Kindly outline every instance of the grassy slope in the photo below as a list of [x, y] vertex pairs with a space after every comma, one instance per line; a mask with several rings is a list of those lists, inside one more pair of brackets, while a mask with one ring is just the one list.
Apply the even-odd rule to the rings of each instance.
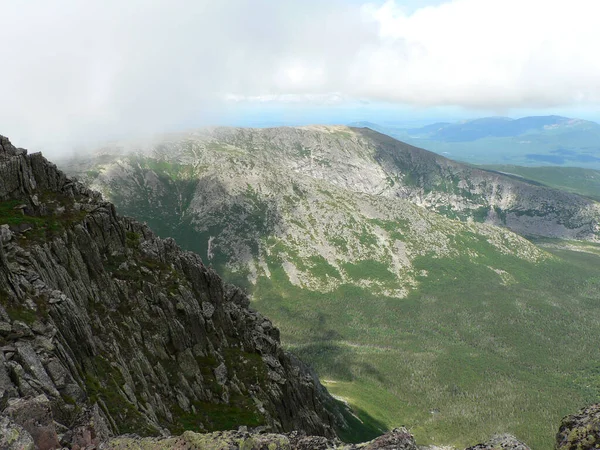
[[[560, 418], [583, 405], [597, 400], [600, 395], [600, 349], [597, 344], [596, 331], [600, 323], [600, 256], [553, 249], [560, 258], [535, 266], [507, 256], [501, 257], [481, 244], [487, 260], [476, 263], [469, 260], [422, 258], [416, 266], [428, 271], [427, 279], [406, 299], [372, 297], [367, 290], [346, 286], [333, 293], [323, 294], [302, 290], [290, 285], [284, 272], [272, 261], [272, 280], [261, 279], [255, 291], [255, 306], [274, 320], [292, 350], [315, 367], [331, 392], [341, 397], [390, 427], [404, 424], [410, 427], [420, 443], [450, 443], [463, 446], [480, 441], [497, 432], [512, 432], [536, 449], [550, 448]], [[518, 274], [504, 286], [499, 275], [488, 269], [486, 264]]]
[[484, 168], [511, 174], [515, 174], [551, 187], [586, 196], [593, 199], [600, 201], [600, 170], [571, 167], [528, 167], [509, 165], [493, 165], [491, 166], [484, 166]]

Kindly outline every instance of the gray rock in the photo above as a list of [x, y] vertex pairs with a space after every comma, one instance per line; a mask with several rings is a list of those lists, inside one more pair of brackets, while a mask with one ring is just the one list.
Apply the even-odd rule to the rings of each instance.
[[600, 448], [600, 403], [589, 406], [572, 415], [567, 416], [562, 419], [559, 430], [556, 436], [556, 450], [588, 450]]
[[96, 447], [105, 442], [111, 437], [111, 433], [102, 412], [97, 403], [89, 407], [84, 409], [78, 416], [75, 421], [76, 425], [64, 435], [61, 441], [62, 445], [73, 450], [85, 449], [89, 447]]
[[29, 433], [21, 426], [17, 424], [9, 418], [5, 416], [0, 417], [0, 448], [4, 450], [35, 450], [35, 444], [33, 439]]
[[372, 441], [361, 444], [345, 444], [336, 439], [330, 439], [320, 436], [309, 436], [303, 433], [295, 432], [284, 434], [265, 433], [257, 429], [250, 432], [241, 426], [238, 431], [230, 431], [202, 434], [188, 431], [177, 437], [157, 438], [119, 437], [110, 440], [101, 447], [107, 450], [160, 450], [167, 449], [203, 450], [207, 449], [230, 450], [238, 449], [251, 450], [395, 450], [418, 450], [413, 437], [405, 428], [395, 429]]
[[470, 447], [465, 450], [531, 450], [528, 446], [522, 442], [518, 440], [513, 436], [508, 434], [503, 434], [494, 436], [487, 442], [483, 444], [479, 444], [475, 446]]
[[11, 230], [10, 229], [9, 225], [5, 224], [4, 224], [0, 226], [0, 242], [5, 243], [9, 242], [12, 238], [13, 234]]
[[9, 335], [10, 334], [12, 330], [12, 326], [10, 323], [2, 321], [0, 321], [0, 335], [5, 336]]
[[25, 341], [18, 341], [16, 344], [17, 352], [21, 365], [37, 382], [42, 388], [44, 392], [56, 398], [61, 396], [60, 395], [51, 379], [45, 369], [39, 357], [29, 342]]
[[18, 337], [28, 337], [33, 336], [33, 332], [32, 331], [28, 325], [21, 321], [16, 320], [12, 324], [12, 332]]
[[41, 450], [49, 450], [59, 448], [59, 442], [54, 423], [50, 403], [48, 399], [45, 395], [41, 395], [34, 398], [23, 398], [10, 400], [3, 414], [22, 427], [31, 435], [35, 444], [35, 448]]

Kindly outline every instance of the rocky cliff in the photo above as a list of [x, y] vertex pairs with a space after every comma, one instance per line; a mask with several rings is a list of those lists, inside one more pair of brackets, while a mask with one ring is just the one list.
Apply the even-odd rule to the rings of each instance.
[[[57, 439], [93, 441], [95, 435], [131, 433], [150, 435], [181, 432], [187, 429], [211, 431], [241, 425], [269, 425], [273, 431], [303, 430], [310, 434], [334, 436], [334, 429], [345, 422], [335, 403], [308, 368], [280, 347], [279, 333], [269, 320], [248, 308], [248, 297], [236, 287], [226, 284], [193, 253], [181, 251], [173, 240], [157, 238], [147, 227], [131, 219], [118, 217], [112, 204], [102, 200], [101, 195], [68, 178], [41, 155], [14, 148], [4, 136], [0, 140], [0, 390], [1, 408], [10, 418], [30, 414], [31, 400], [54, 419], [59, 436], [49, 431], [44, 439], [52, 444]], [[80, 436], [75, 438], [72, 431], [80, 425]]]
[[[124, 174], [114, 164], [119, 157], [133, 152], [154, 158], [163, 162], [176, 163], [192, 168], [195, 175], [208, 173], [215, 162], [222, 165], [234, 161], [247, 171], [243, 176], [245, 182], [253, 184], [252, 173], [259, 167], [277, 167], [327, 183], [349, 191], [394, 198], [402, 198], [453, 218], [468, 219], [503, 226], [523, 235], [598, 240], [600, 236], [600, 205], [592, 200], [498, 173], [482, 170], [450, 160], [434, 153], [407, 144], [367, 128], [352, 128], [340, 126], [310, 126], [312, 127], [254, 129], [242, 128], [215, 128], [186, 133], [168, 135], [152, 139], [117, 143], [103, 148], [96, 159], [82, 164], [78, 169], [94, 176], [104, 174], [97, 182], [109, 189], [113, 180]], [[156, 184], [156, 180], [146, 179], [147, 184]]]

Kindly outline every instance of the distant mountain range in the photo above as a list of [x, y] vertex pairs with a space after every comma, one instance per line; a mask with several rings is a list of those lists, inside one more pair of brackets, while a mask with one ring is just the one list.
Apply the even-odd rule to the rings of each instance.
[[490, 117], [453, 123], [441, 122], [435, 123], [418, 128], [407, 128], [391, 125], [381, 125], [370, 122], [356, 122], [350, 126], [367, 127], [420, 147], [439, 153], [454, 159], [476, 164], [560, 165], [600, 168], [600, 123], [552, 115], [550, 116], [534, 116], [515, 119], [504, 117]]

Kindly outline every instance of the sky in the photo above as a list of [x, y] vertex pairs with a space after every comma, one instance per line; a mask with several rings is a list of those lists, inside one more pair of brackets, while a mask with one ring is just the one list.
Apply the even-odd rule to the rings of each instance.
[[9, 137], [16, 145], [39, 150], [65, 148], [120, 138], [213, 125], [261, 126], [312, 123], [345, 123], [362, 120], [416, 124], [497, 115], [560, 114], [594, 120], [600, 119], [600, 29], [597, 25], [600, 3], [596, 0], [397, 0], [367, 2], [356, 0], [90, 0], [0, 0], [0, 62], [0, 133]]

